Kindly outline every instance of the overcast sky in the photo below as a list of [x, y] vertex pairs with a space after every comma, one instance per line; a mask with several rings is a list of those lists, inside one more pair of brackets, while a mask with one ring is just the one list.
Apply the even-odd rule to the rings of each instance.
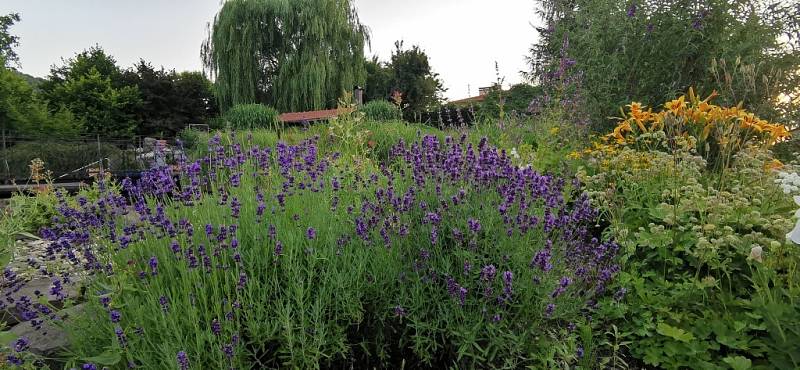
[[[42, 77], [48, 74], [50, 66], [95, 44], [100, 45], [116, 58], [120, 65], [127, 68], [142, 58], [155, 65], [178, 70], [198, 70], [202, 68], [199, 54], [200, 46], [206, 35], [206, 25], [220, 8], [220, 0], [0, 0], [0, 14], [19, 12], [23, 20], [12, 28], [12, 33], [20, 37], [20, 45], [17, 49], [23, 72]], [[520, 81], [519, 71], [526, 68], [524, 57], [537, 34], [531, 25], [535, 18], [533, 0], [408, 0], [400, 1], [378, 0], [354, 0], [363, 23], [371, 28], [372, 48], [368, 55], [377, 55], [385, 61], [390, 56], [395, 40], [404, 40], [407, 47], [417, 44], [428, 53], [434, 70], [440, 74], [448, 90], [445, 96], [451, 99], [468, 97], [468, 85], [475, 96], [478, 87], [490, 85], [495, 79], [494, 61], [499, 63], [501, 77], [505, 77], [506, 84]]]

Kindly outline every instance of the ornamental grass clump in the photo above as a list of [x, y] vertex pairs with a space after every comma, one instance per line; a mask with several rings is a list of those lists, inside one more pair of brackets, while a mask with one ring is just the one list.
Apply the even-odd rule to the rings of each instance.
[[[395, 367], [546, 367], [590, 361], [591, 355], [580, 336], [600, 298], [620, 293], [608, 289], [619, 269], [615, 262], [617, 244], [599, 239], [592, 229], [597, 214], [576, 183], [513, 165], [506, 153], [481, 141], [479, 145], [466, 144], [466, 138], [441, 140], [428, 135], [393, 147], [389, 159], [376, 170], [355, 170], [338, 153], [319, 154], [315, 137], [295, 145], [279, 143], [273, 147], [223, 145], [221, 136], [209, 139], [209, 155], [196, 161], [181, 160], [178, 177], [167, 167], [150, 170], [138, 182], [123, 182], [125, 196], [108, 191], [96, 202], [63, 203], [56, 224], [45, 231], [54, 259], [65, 259], [84, 268], [87, 306], [66, 325], [73, 336], [68, 365], [95, 364], [117, 368], [248, 368]], [[59, 316], [24, 299], [10, 304], [30, 320], [60, 320]], [[73, 283], [67, 276], [54, 277], [54, 288]]]

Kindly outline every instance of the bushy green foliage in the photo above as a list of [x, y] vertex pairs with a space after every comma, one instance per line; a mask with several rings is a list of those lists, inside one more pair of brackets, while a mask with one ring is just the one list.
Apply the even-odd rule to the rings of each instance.
[[364, 90], [364, 101], [369, 102], [375, 100], [385, 100], [389, 99], [394, 84], [393, 79], [393, 70], [385, 63], [380, 61], [376, 55], [373, 58], [365, 62], [366, 78], [366, 82]]
[[776, 144], [773, 150], [775, 157], [783, 162], [787, 162], [796, 161], [800, 158], [800, 134], [796, 136], [789, 140]]
[[19, 40], [18, 36], [12, 35], [8, 29], [21, 19], [18, 13], [13, 13], [11, 14], [0, 16], [0, 67], [8, 67], [9, 64], [18, 62], [18, 56], [13, 48], [19, 45]]
[[282, 129], [283, 124], [278, 119], [278, 113], [275, 109], [261, 104], [244, 104], [235, 106], [225, 113], [224, 118], [226, 124], [230, 125], [231, 129], [240, 130], [269, 129], [278, 132]]
[[500, 116], [501, 105], [505, 114], [525, 114], [528, 110], [529, 106], [534, 99], [542, 94], [543, 88], [523, 83], [512, 85], [509, 90], [501, 91], [491, 91], [477, 107], [478, 115], [483, 119], [497, 120]]
[[736, 153], [728, 167], [716, 171], [693, 148], [694, 137], [688, 135], [668, 137], [661, 131], [661, 135], [647, 134], [641, 138], [651, 144], [645, 148], [631, 146], [612, 149], [600, 146], [589, 159], [582, 180], [588, 184], [592, 197], [605, 213], [605, 218], [610, 225], [608, 233], [622, 245], [624, 266], [620, 284], [629, 291], [624, 305], [609, 307], [597, 316], [616, 323], [620, 330], [617, 338], [629, 344], [624, 351], [633, 357], [626, 362], [634, 367], [638, 364], [668, 368], [701, 368], [705, 369], [762, 367], [773, 368], [796, 368], [800, 363], [800, 350], [791, 344], [800, 339], [800, 310], [796, 304], [800, 279], [796, 267], [800, 261], [800, 250], [785, 237], [795, 223], [791, 218], [794, 208], [791, 200], [775, 183], [776, 173], [770, 169], [774, 164], [769, 152], [760, 147], [747, 147]]
[[71, 112], [63, 107], [56, 108], [51, 114], [45, 101], [44, 103], [33, 89], [21, 75], [15, 71], [0, 65], [0, 129], [6, 130], [6, 136], [45, 137], [73, 137], [79, 134], [83, 130], [82, 122], [73, 116]]
[[396, 98], [391, 95], [397, 92], [402, 100], [403, 111], [411, 114], [418, 113], [432, 109], [440, 105], [442, 99], [441, 95], [445, 90], [439, 74], [434, 72], [429, 62], [427, 54], [419, 46], [415, 45], [410, 49], [404, 49], [402, 41], [397, 41], [389, 63], [381, 63], [376, 58], [367, 63], [368, 71], [366, 92], [368, 100], [385, 100], [389, 98]]
[[146, 61], [141, 61], [131, 69], [123, 72], [123, 80], [126, 85], [137, 87], [142, 101], [141, 106], [134, 111], [138, 122], [136, 133], [143, 136], [161, 136], [172, 137], [179, 131], [191, 124], [207, 124], [209, 118], [217, 113], [216, 100], [212, 92], [212, 84], [201, 72], [186, 72], [178, 73], [174, 70], [156, 69]]
[[375, 100], [367, 103], [358, 109], [365, 114], [366, 119], [380, 122], [384, 121], [401, 120], [401, 112], [398, 106], [386, 100]]
[[[775, 96], [781, 93], [796, 94], [800, 56], [797, 46], [800, 39], [796, 31], [800, 21], [796, 1], [781, 1], [777, 0], [750, 2], [719, 0], [699, 2], [691, 6], [680, 0], [659, 1], [593, 0], [540, 0], [540, 13], [545, 25], [539, 29], [540, 40], [532, 49], [531, 63], [537, 80], [542, 81], [561, 78], [580, 81], [586, 100], [584, 104], [594, 124], [602, 126], [608, 124], [606, 117], [615, 116], [617, 108], [633, 100], [651, 106], [670, 99], [693, 86], [704, 95], [717, 88], [733, 105], [743, 100], [746, 107], [767, 119], [776, 120]], [[732, 67], [727, 78], [723, 72], [718, 79], [712, 69], [715, 61], [723, 60], [731, 67], [735, 64], [755, 66], [753, 84], [736, 82], [733, 91], [719, 86], [735, 75]], [[794, 108], [783, 109], [784, 113], [796, 111], [798, 101], [794, 100]], [[756, 94], [744, 94], [745, 89], [758, 90]], [[574, 63], [573, 72], [564, 71]], [[762, 83], [765, 76], [770, 78], [768, 84]], [[780, 69], [782, 73], [778, 79], [774, 74]]]
[[63, 66], [53, 67], [47, 81], [40, 86], [43, 95], [52, 110], [64, 107], [70, 110], [75, 117], [82, 122], [87, 133], [113, 137], [129, 137], [135, 133], [138, 123], [136, 112], [141, 106], [142, 101], [137, 87], [125, 84], [122, 78], [122, 73], [116, 64], [115, 60], [99, 47], [93, 47], [66, 61]]

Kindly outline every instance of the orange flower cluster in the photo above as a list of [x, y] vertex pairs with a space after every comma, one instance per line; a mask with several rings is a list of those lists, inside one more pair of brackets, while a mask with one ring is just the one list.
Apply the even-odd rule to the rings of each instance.
[[655, 113], [650, 109], [646, 110], [642, 104], [634, 102], [627, 106], [628, 112], [621, 111], [623, 116], [615, 129], [606, 137], [621, 145], [629, 143], [639, 134], [664, 130], [673, 135], [692, 135], [701, 143], [713, 138], [721, 146], [729, 145], [733, 143], [740, 144], [755, 142], [761, 142], [771, 145], [790, 137], [790, 133], [784, 125], [771, 123], [758, 117], [742, 108], [741, 104], [734, 107], [720, 107], [709, 102], [718, 95], [714, 92], [704, 100], [699, 99], [691, 88], [688, 94], [666, 103], [662, 111]]

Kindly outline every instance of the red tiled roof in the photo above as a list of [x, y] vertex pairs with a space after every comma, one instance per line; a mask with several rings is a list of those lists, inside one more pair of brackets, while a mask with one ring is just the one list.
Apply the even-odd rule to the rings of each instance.
[[336, 117], [341, 114], [352, 112], [352, 108], [341, 108], [339, 109], [334, 109], [314, 111], [284, 113], [279, 116], [279, 120], [285, 123], [292, 123], [296, 122], [326, 120]]
[[474, 103], [481, 102], [485, 99], [486, 95], [481, 95], [479, 96], [471, 97], [453, 101], [449, 102], [451, 104], [461, 104]]

